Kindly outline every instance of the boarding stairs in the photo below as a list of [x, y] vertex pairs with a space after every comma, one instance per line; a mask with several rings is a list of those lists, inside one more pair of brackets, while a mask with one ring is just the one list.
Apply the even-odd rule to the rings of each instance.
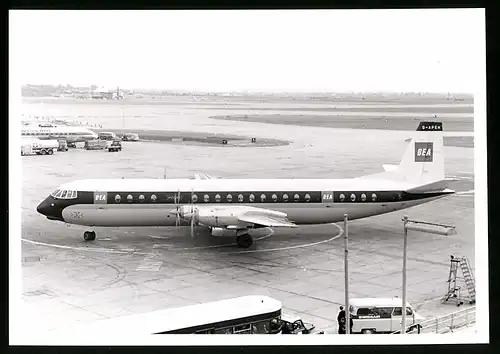
[[[476, 298], [475, 281], [469, 261], [466, 257], [458, 257], [450, 256], [450, 267], [448, 281], [448, 290], [446, 294], [442, 299], [441, 303], [449, 303], [450, 301], [455, 302], [459, 306], [467, 302], [471, 304], [475, 303]], [[465, 289], [462, 290], [463, 286], [459, 286], [458, 281], [462, 280], [465, 285]], [[457, 274], [459, 267], [463, 276], [458, 278]], [[467, 295], [463, 296], [464, 290], [467, 292]]]

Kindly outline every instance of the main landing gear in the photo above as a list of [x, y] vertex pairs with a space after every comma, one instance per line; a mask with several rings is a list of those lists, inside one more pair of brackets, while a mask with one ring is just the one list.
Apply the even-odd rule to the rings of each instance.
[[85, 241], [91, 241], [95, 240], [96, 236], [96, 233], [93, 231], [85, 231], [83, 236]]
[[244, 248], [248, 248], [249, 247], [253, 244], [253, 240], [252, 236], [247, 233], [245, 234], [244, 234], [237, 236], [237, 243], [238, 247]]

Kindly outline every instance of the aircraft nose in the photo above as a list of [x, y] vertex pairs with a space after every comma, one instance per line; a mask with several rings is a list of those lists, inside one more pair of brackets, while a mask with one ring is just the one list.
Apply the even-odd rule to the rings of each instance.
[[41, 215], [47, 216], [50, 212], [50, 207], [48, 202], [46, 201], [48, 200], [44, 200], [38, 205], [36, 209], [38, 213], [43, 214]]
[[58, 220], [63, 221], [62, 215], [61, 212], [61, 208], [56, 205], [55, 200], [54, 200], [50, 197], [48, 197], [38, 205], [36, 209], [38, 213], [45, 216], [49, 219], [54, 220]]

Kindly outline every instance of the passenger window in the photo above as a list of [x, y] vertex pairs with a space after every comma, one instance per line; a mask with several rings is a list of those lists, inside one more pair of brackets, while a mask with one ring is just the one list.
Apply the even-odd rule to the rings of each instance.
[[392, 311], [393, 313], [393, 308], [391, 307], [383, 307], [381, 308], [375, 308], [373, 312], [378, 315], [382, 318], [387, 318], [391, 317]]
[[62, 199], [66, 198], [67, 192], [68, 191], [63, 191], [60, 198]]
[[309, 202], [311, 198], [312, 197], [308, 194], [306, 194], [305, 197], [306, 202]]
[[220, 328], [215, 330], [214, 333], [217, 334], [231, 334], [233, 333], [232, 328], [233, 327], [229, 327], [227, 328]]
[[276, 202], [277, 200], [277, 195], [275, 194], [272, 195], [273, 202]]
[[192, 198], [192, 202], [195, 203], [199, 200], [198, 199], [197, 195], [193, 195]]
[[238, 200], [239, 202], [243, 202], [243, 195], [241, 194], [238, 195]]
[[120, 203], [121, 201], [121, 196], [117, 194], [115, 197], [115, 201], [116, 203]]
[[254, 323], [252, 326], [252, 334], [268, 334], [269, 332], [270, 326], [270, 322], [268, 321], [264, 321], [262, 322]]
[[210, 195], [206, 194], [204, 196], [204, 202], [207, 203], [209, 202], [209, 196]]
[[231, 202], [232, 200], [232, 195], [230, 194], [228, 194], [226, 198], [228, 202]]
[[144, 202], [145, 198], [144, 195], [140, 195], [139, 198], [139, 200], [141, 203]]
[[398, 307], [394, 308], [393, 316], [401, 316], [402, 314], [401, 307]]
[[287, 194], [283, 194], [282, 198], [283, 200], [283, 202], [288, 202], [288, 195]]
[[261, 194], [260, 198], [263, 203], [266, 199], [266, 195], [265, 194]]
[[[397, 307], [394, 309], [393, 316], [402, 316], [402, 309], [401, 307]], [[406, 313], [407, 317], [409, 315], [411, 316], [413, 313], [411, 309], [407, 307], [406, 309]]]
[[221, 197], [218, 193], [215, 197], [216, 202], [220, 202], [221, 198]]
[[154, 193], [151, 197], [151, 201], [154, 202], [157, 200], [156, 194], [155, 196]]
[[254, 194], [250, 194], [249, 199], [250, 202], [254, 202], [255, 198]]
[[299, 194], [295, 194], [294, 196], [294, 200], [297, 201], [299, 201], [299, 197], [300, 199]]
[[246, 324], [244, 325], [236, 326], [234, 329], [234, 334], [247, 334], [251, 333], [251, 326], [250, 324]]
[[357, 315], [359, 316], [363, 316], [374, 317], [378, 315], [374, 312], [372, 308], [359, 308], [357, 312]]

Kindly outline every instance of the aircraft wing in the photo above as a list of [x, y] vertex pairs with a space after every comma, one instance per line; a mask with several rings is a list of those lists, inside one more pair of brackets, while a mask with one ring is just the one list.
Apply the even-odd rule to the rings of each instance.
[[243, 222], [252, 223], [262, 226], [267, 227], [284, 227], [297, 228], [298, 226], [294, 224], [284, 217], [280, 217], [262, 214], [244, 214], [240, 216], [239, 215], [238, 219]]

